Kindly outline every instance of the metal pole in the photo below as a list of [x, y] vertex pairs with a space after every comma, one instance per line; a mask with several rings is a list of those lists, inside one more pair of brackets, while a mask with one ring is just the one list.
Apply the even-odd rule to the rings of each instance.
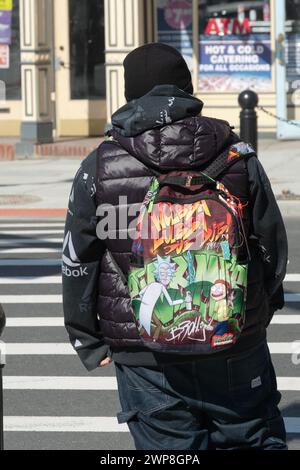
[[[4, 450], [4, 422], [3, 415], [4, 417], [3, 408], [3, 370], [5, 363], [5, 356], [3, 352], [2, 350], [1, 352], [1, 343], [0, 345], [0, 450]], [[4, 311], [1, 305], [0, 303], [0, 338], [1, 336], [5, 326], [6, 320]]]
[[3, 418], [4, 414], [3, 409], [3, 371], [4, 365], [0, 364], [0, 451], [3, 450], [4, 450], [4, 425]]
[[258, 149], [258, 139], [257, 118], [257, 114], [255, 109], [258, 104], [259, 99], [257, 93], [252, 90], [246, 90], [239, 94], [238, 100], [240, 105], [242, 109], [240, 115], [240, 136], [243, 141], [247, 143], [251, 144], [255, 151], [259, 150]]

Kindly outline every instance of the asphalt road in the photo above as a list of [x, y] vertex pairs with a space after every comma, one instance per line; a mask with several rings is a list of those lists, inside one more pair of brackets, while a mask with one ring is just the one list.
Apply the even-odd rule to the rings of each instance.
[[[113, 365], [89, 374], [80, 363], [69, 344], [67, 335], [63, 326], [61, 298], [60, 269], [60, 253], [63, 235], [63, 221], [5, 220], [0, 220], [0, 300], [7, 314], [7, 326], [3, 337], [7, 350], [7, 363], [4, 369], [5, 448], [9, 450], [71, 449], [116, 450], [133, 449], [132, 441], [126, 427], [120, 427], [117, 423], [115, 417], [120, 408], [116, 388]], [[282, 396], [281, 408], [286, 421], [290, 449], [300, 449], [300, 369], [292, 355], [293, 341], [300, 340], [300, 274], [299, 219], [286, 219], [290, 245], [290, 260], [285, 288], [288, 300], [285, 309], [277, 314], [269, 329], [268, 338]]]

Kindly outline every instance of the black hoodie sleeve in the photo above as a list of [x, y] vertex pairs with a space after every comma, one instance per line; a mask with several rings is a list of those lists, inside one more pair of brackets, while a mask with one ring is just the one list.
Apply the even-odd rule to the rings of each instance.
[[248, 160], [247, 164], [250, 187], [250, 203], [252, 211], [252, 228], [253, 234], [258, 240], [259, 246], [264, 262], [265, 284], [265, 288], [269, 297], [270, 308], [271, 312], [284, 307], [284, 297], [282, 284], [286, 273], [288, 250], [287, 236], [283, 220], [268, 178], [262, 165], [257, 158], [253, 157]]
[[96, 152], [94, 152], [84, 160], [75, 177], [70, 197], [65, 229], [65, 236], [63, 248], [63, 263], [62, 267], [63, 281], [63, 305], [65, 324], [71, 343], [85, 367], [89, 370], [95, 369], [101, 360], [109, 354], [109, 347], [104, 344], [103, 336], [99, 330], [99, 323], [97, 319], [97, 311], [96, 304], [100, 263], [104, 250], [103, 243], [96, 237], [96, 225], [97, 227], [95, 192], [96, 158]]

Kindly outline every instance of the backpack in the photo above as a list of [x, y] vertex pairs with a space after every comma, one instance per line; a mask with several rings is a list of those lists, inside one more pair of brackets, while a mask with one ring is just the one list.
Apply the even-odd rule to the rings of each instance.
[[211, 354], [228, 348], [235, 344], [242, 331], [245, 321], [248, 264], [251, 259], [242, 217], [244, 205], [216, 179], [240, 158], [247, 158], [255, 154], [251, 146], [240, 142], [228, 148], [204, 171], [176, 171], [154, 177], [142, 205], [136, 224], [128, 275], [128, 286], [133, 314], [140, 338], [145, 346], [155, 351], [180, 354]]

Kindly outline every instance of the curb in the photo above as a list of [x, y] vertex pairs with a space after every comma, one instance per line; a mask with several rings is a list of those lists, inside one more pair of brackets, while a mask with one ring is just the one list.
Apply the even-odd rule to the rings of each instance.
[[300, 200], [277, 200], [278, 205], [280, 209], [281, 213], [283, 217], [299, 217], [300, 215]]
[[62, 217], [65, 218], [67, 213], [67, 209], [59, 208], [34, 208], [30, 209], [18, 208], [4, 208], [0, 210], [0, 217], [31, 217], [36, 218], [34, 217], [41, 218], [58, 218]]
[[[33, 146], [33, 155], [30, 156], [30, 159], [65, 159], [83, 159], [92, 152], [104, 141], [104, 137], [99, 137], [95, 143], [82, 143], [79, 141], [72, 144], [72, 141], [58, 142], [47, 144], [38, 144]], [[0, 143], [0, 161], [12, 161], [20, 159], [16, 152], [16, 148], [15, 144], [5, 143]], [[22, 159], [26, 159], [26, 155], [25, 155], [20, 158]]]
[[15, 148], [13, 145], [7, 144], [0, 144], [0, 161], [11, 161], [15, 160]]

